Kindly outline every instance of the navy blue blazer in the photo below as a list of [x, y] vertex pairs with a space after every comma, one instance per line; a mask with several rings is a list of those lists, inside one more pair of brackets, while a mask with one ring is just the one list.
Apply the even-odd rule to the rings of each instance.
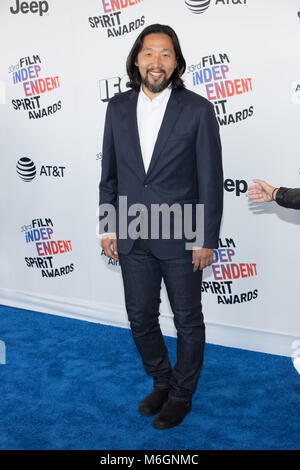
[[[191, 203], [194, 210], [196, 203], [204, 204], [204, 248], [217, 248], [223, 205], [223, 180], [222, 155], [218, 124], [212, 104], [206, 99], [187, 89], [179, 90], [173, 89], [168, 102], [147, 173], [145, 171], [140, 145], [137, 123], [137, 106], [138, 92], [131, 90], [114, 96], [108, 103], [106, 114], [102, 153], [102, 170], [99, 188], [99, 202], [113, 204], [116, 209], [116, 230], [118, 252], [128, 254], [132, 248], [134, 240], [130, 238], [124, 239], [119, 237], [119, 196], [127, 196], [127, 206], [134, 204], [144, 205], [150, 210], [150, 204]], [[171, 226], [171, 239], [151, 239], [149, 234], [149, 243], [152, 253], [160, 259], [180, 257], [185, 253], [185, 243], [190, 240], [184, 236], [180, 239], [173, 238]], [[137, 219], [138, 213], [128, 217], [127, 227], [133, 219]], [[105, 227], [105, 231], [112, 231], [110, 227]], [[106, 216], [102, 215], [99, 220]]]

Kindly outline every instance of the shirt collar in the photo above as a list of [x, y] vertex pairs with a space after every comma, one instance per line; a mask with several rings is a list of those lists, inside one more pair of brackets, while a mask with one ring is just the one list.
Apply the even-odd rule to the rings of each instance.
[[171, 83], [170, 83], [167, 88], [164, 89], [158, 96], [151, 100], [144, 92], [142, 88], [142, 84], [141, 83], [140, 90], [140, 97], [144, 100], [148, 102], [156, 105], [160, 105], [163, 101], [169, 97], [172, 91], [172, 87]]

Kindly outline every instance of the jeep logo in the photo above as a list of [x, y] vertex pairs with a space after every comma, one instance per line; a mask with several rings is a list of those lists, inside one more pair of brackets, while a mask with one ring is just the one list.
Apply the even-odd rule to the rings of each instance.
[[239, 197], [242, 194], [247, 192], [248, 188], [247, 182], [244, 180], [238, 180], [226, 179], [224, 182], [224, 189], [228, 192], [235, 192], [235, 195]]
[[21, 13], [27, 14], [29, 11], [33, 13], [35, 13], [39, 12], [40, 17], [41, 16], [48, 11], [49, 7], [48, 2], [46, 1], [33, 1], [29, 3], [25, 1], [20, 2], [20, 0], [16, 0], [16, 4], [14, 8], [10, 6], [10, 12], [13, 14], [18, 14], [21, 10]]

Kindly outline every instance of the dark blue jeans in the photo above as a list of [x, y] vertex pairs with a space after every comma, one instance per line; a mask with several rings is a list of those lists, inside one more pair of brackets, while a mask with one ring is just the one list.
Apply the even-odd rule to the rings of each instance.
[[[133, 338], [141, 356], [144, 367], [148, 375], [153, 377], [155, 388], [170, 388], [169, 397], [178, 400], [191, 400], [196, 389], [202, 365], [205, 340], [205, 327], [202, 314], [201, 295], [202, 271], [198, 270], [193, 273], [192, 250], [187, 250], [181, 258], [162, 260], [155, 257], [149, 250], [147, 241], [139, 238], [135, 241], [132, 249], [129, 254], [119, 253], [119, 260], [123, 279], [126, 308]], [[159, 317], [160, 293], [162, 278], [165, 284], [169, 300], [174, 316], [174, 322], [177, 332], [177, 361], [173, 368], [170, 363], [168, 353], [159, 324]]]

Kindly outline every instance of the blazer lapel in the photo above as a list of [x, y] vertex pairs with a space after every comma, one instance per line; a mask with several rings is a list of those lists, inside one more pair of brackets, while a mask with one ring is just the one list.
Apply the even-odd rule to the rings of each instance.
[[149, 174], [150, 174], [158, 160], [160, 155], [175, 124], [182, 110], [182, 104], [179, 98], [180, 95], [177, 90], [173, 89], [168, 102], [162, 122], [157, 138], [154, 148], [152, 156], [147, 173], [147, 178]]

